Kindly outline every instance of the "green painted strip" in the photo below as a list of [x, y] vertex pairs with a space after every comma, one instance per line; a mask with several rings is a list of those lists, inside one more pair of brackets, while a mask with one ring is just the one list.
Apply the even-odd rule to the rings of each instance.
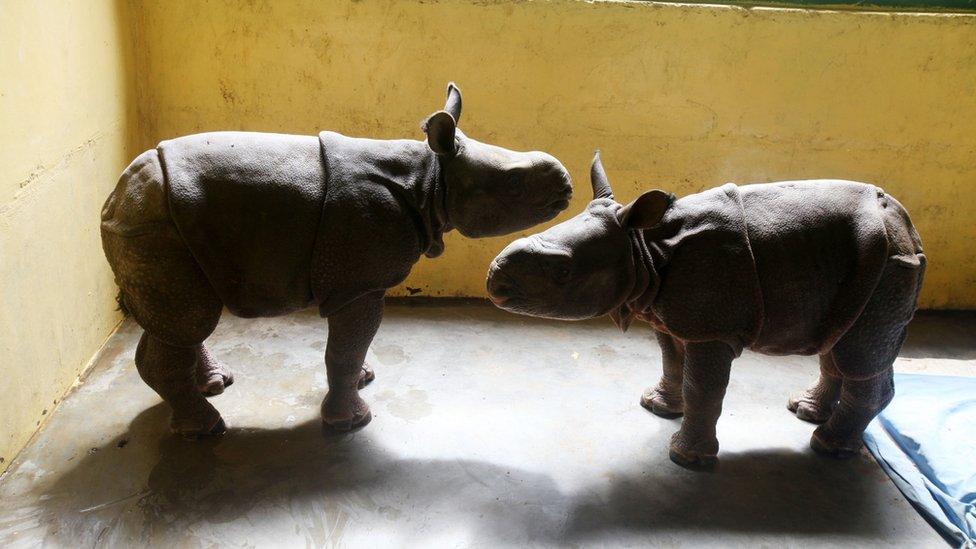
[[843, 3], [836, 0], [795, 0], [779, 1], [775, 0], [767, 1], [731, 0], [675, 0], [673, 1], [683, 3], [736, 5], [747, 7], [766, 7], [799, 8], [809, 7], [844, 10], [895, 11], [934, 12], [969, 12], [976, 11], [976, 0], [874, 0], [859, 2]]

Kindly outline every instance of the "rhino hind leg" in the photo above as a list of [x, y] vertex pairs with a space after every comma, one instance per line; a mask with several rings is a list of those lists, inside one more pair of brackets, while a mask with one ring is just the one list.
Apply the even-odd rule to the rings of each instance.
[[811, 447], [818, 452], [840, 458], [850, 457], [858, 453], [863, 445], [862, 435], [867, 426], [884, 408], [891, 400], [894, 394], [893, 372], [890, 368], [875, 378], [864, 380], [845, 379], [842, 383], [840, 401], [837, 407], [826, 422], [816, 429], [811, 439]]
[[201, 343], [196, 348], [196, 363], [195, 382], [198, 391], [205, 396], [215, 396], [223, 393], [226, 388], [233, 384], [234, 380], [233, 374], [228, 370], [224, 364], [215, 358], [207, 347]]
[[361, 368], [361, 372], [358, 383], [358, 388], [363, 389], [367, 385], [372, 382], [375, 378], [375, 373], [371, 365], [365, 362], [364, 362]]
[[201, 392], [202, 370], [208, 373], [216, 369], [216, 362], [202, 344], [219, 322], [222, 304], [173, 226], [168, 223], [156, 223], [150, 228], [132, 235], [122, 235], [102, 230], [103, 245], [128, 309], [138, 324], [145, 330], [136, 352], [136, 365], [142, 379], [171, 406], [173, 413], [171, 426], [174, 431], [188, 437], [217, 434], [225, 429], [219, 414], [206, 400]]
[[197, 352], [196, 346], [184, 347], [172, 345], [146, 332], [142, 336], [137, 348], [135, 361], [139, 373], [143, 380], [172, 407], [171, 430], [176, 433], [188, 438], [210, 435], [219, 435], [226, 431], [226, 426], [219, 413], [195, 387]]
[[661, 417], [668, 418], [680, 417], [684, 411], [684, 403], [682, 392], [684, 357], [684, 348], [682, 343], [671, 336], [662, 332], [655, 331], [658, 342], [662, 352], [662, 376], [657, 385], [646, 389], [642, 395], [640, 402], [642, 407]]
[[827, 421], [836, 405], [841, 393], [842, 378], [837, 375], [836, 368], [833, 363], [833, 357], [831, 353], [820, 354], [820, 375], [816, 384], [800, 394], [791, 396], [788, 402], [787, 408], [796, 415], [799, 419], [813, 423], [822, 423]]
[[894, 396], [893, 365], [905, 339], [908, 324], [913, 316], [924, 270], [924, 260], [917, 266], [907, 265], [903, 262], [889, 260], [878, 284], [859, 318], [834, 346], [831, 352], [833, 363], [842, 379], [839, 402], [827, 421], [815, 430], [811, 442], [814, 450], [839, 457], [847, 457], [859, 452], [862, 446], [862, 434], [869, 423], [884, 409]]

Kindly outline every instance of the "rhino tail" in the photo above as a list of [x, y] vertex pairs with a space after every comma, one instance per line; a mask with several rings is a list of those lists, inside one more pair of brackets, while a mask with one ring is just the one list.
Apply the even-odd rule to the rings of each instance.
[[920, 236], [907, 211], [899, 201], [879, 188], [877, 192], [882, 208], [882, 213], [889, 246], [889, 259], [904, 266], [924, 270], [926, 265], [925, 257]]
[[126, 304], [124, 292], [120, 289], [116, 296], [117, 308], [118, 311], [121, 311], [124, 316], [130, 316], [130, 311]]

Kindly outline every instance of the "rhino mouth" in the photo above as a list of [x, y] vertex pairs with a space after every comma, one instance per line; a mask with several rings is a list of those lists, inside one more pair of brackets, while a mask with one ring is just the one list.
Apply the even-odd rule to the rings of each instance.
[[565, 173], [560, 173], [556, 193], [556, 198], [550, 200], [546, 205], [548, 209], [553, 210], [558, 213], [566, 209], [568, 206], [572, 197], [572, 185], [570, 176]]
[[559, 213], [567, 208], [569, 204], [569, 198], [560, 198], [550, 202], [543, 208], [547, 213], [550, 219]]
[[527, 215], [537, 218], [527, 223], [528, 228], [555, 218], [558, 214], [567, 209], [570, 203], [571, 195], [571, 190], [562, 190], [543, 202], [538, 202], [532, 206]]

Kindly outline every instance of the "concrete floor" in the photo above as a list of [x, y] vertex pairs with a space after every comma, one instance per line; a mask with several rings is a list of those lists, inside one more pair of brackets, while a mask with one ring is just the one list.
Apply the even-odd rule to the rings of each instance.
[[[215, 353], [235, 371], [236, 384], [214, 401], [231, 428], [224, 437], [213, 441], [188, 442], [168, 434], [168, 410], [139, 379], [131, 359], [140, 329], [129, 321], [108, 342], [86, 380], [60, 404], [48, 423], [0, 480], [0, 546], [370, 546], [739, 546], [945, 546], [866, 453], [845, 462], [819, 457], [806, 447], [813, 427], [794, 418], [785, 408], [787, 396], [816, 379], [816, 361], [809, 357], [764, 357], [746, 352], [735, 365], [718, 436], [722, 445], [719, 468], [711, 472], [691, 472], [669, 462], [666, 443], [679, 422], [652, 416], [637, 405], [640, 392], [660, 375], [660, 354], [644, 326], [622, 335], [606, 319], [583, 323], [547, 322], [513, 316], [482, 305], [401, 306], [392, 304], [370, 354], [378, 379], [363, 391], [375, 418], [364, 430], [341, 436], [323, 434], [317, 414], [327, 386], [322, 360], [326, 326], [312, 311], [276, 319], [243, 320], [225, 316], [210, 342]], [[914, 324], [899, 370], [973, 375], [976, 367], [976, 316], [922, 316]]]

